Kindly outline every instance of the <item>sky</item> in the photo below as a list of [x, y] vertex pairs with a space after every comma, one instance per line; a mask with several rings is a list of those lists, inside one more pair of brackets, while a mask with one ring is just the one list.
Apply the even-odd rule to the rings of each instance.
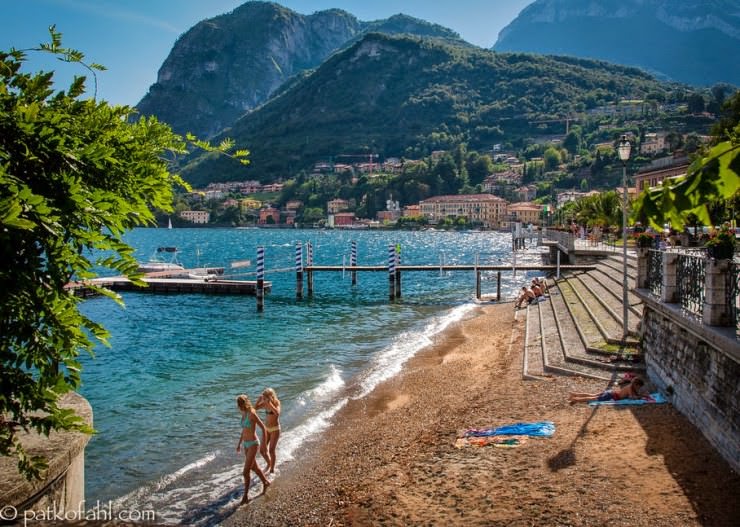
[[[49, 40], [48, 27], [53, 24], [62, 35], [62, 45], [85, 53], [85, 61], [103, 64], [108, 70], [97, 73], [97, 98], [116, 104], [136, 105], [155, 81], [159, 68], [170, 52], [177, 38], [201, 20], [227, 13], [242, 4], [244, 0], [0, 0], [0, 50], [33, 48]], [[470, 43], [487, 48], [493, 47], [500, 31], [534, 0], [280, 0], [276, 2], [299, 13], [308, 14], [330, 8], [340, 8], [365, 21], [377, 20], [401, 13], [442, 25], [453, 30]], [[54, 69], [58, 89], [65, 88], [72, 76], [87, 74], [80, 66], [61, 63], [43, 54], [29, 53], [28, 71]], [[92, 90], [92, 83], [88, 82], [88, 89]]]

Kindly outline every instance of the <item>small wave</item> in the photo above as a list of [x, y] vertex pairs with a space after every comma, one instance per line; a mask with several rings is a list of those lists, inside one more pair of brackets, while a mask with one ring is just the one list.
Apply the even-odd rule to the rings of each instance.
[[163, 476], [155, 483], [143, 486], [117, 499], [113, 502], [115, 507], [120, 508], [131, 505], [137, 505], [144, 499], [148, 499], [154, 494], [161, 491], [174, 483], [190, 472], [200, 468], [213, 461], [220, 452], [217, 450], [179, 469], [173, 473]]
[[342, 388], [344, 387], [345, 383], [341, 376], [341, 370], [336, 366], [332, 364], [330, 367], [330, 372], [326, 379], [320, 384], [299, 397], [297, 403], [306, 406], [311, 401], [319, 401], [328, 399], [332, 395], [336, 393]]

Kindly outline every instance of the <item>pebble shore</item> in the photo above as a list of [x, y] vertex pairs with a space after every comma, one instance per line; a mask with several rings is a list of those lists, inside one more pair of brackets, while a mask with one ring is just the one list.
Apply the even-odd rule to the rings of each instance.
[[[335, 416], [333, 425], [299, 452], [299, 458], [286, 466], [265, 495], [236, 510], [222, 525], [231, 526], [459, 525], [472, 526], [734, 526], [740, 516], [740, 477], [710, 446], [699, 431], [669, 404], [632, 407], [594, 407], [567, 404], [568, 391], [602, 391], [604, 382], [573, 377], [555, 377], [541, 382], [521, 379], [524, 313], [514, 314], [510, 304], [481, 306], [473, 316], [449, 329], [404, 366], [402, 373], [381, 385], [366, 398], [352, 401]], [[556, 422], [556, 434], [551, 438], [532, 438], [518, 448], [475, 447], [455, 448], [455, 439], [464, 429], [543, 420]]]

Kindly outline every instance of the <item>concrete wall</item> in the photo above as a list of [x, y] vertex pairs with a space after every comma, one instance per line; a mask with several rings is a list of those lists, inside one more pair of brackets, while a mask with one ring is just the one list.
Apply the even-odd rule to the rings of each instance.
[[668, 394], [673, 405], [703, 432], [705, 436], [736, 471], [740, 471], [740, 347], [733, 328], [712, 328], [686, 318], [675, 305], [659, 303], [646, 291], [635, 290], [645, 303], [642, 325], [643, 346], [648, 376], [663, 392]]
[[[0, 507], [6, 507], [4, 512], [6, 516], [14, 509], [21, 517], [24, 510], [35, 511], [53, 510], [63, 513], [70, 511], [79, 511], [84, 503], [84, 449], [89, 439], [89, 435], [73, 432], [51, 432], [48, 437], [34, 433], [21, 435], [21, 442], [29, 455], [42, 455], [47, 459], [48, 467], [41, 480], [28, 481], [18, 473], [16, 457], [0, 457]], [[92, 427], [92, 410], [88, 402], [78, 394], [72, 393], [65, 395], [60, 402], [60, 406], [73, 409]]]

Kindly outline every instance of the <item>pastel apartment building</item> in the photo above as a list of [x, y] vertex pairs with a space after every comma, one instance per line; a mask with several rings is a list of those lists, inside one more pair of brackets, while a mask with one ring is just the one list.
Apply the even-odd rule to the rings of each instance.
[[419, 203], [421, 214], [433, 223], [445, 220], [447, 218], [453, 218], [466, 217], [470, 222], [479, 223], [487, 228], [498, 228], [507, 217], [507, 202], [502, 198], [489, 194], [474, 194], [470, 195], [449, 195], [432, 197]]

